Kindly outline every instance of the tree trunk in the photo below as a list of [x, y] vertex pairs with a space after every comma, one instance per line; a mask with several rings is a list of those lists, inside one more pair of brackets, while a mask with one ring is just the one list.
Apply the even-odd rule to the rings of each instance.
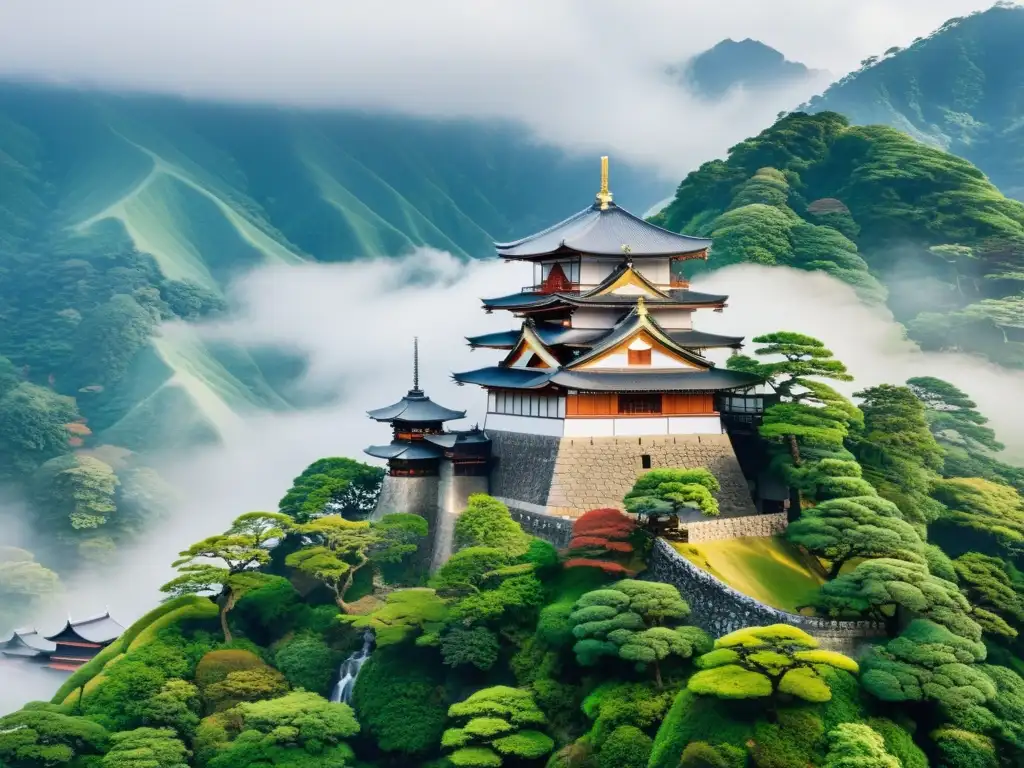
[[798, 442], [795, 435], [788, 435], [787, 440], [788, 438], [789, 449], [794, 465], [798, 467], [801, 465], [801, 459]]
[[364, 558], [363, 561], [356, 566], [350, 568], [342, 585], [336, 592], [336, 603], [342, 613], [348, 613], [348, 604], [344, 601], [344, 597], [348, 590], [352, 585], [356, 572], [369, 562], [369, 558]]
[[828, 574], [828, 579], [831, 580], [837, 577], [841, 569], [845, 564], [849, 558], [839, 558], [832, 561]]
[[228, 612], [234, 607], [235, 601], [233, 592], [229, 592], [220, 599], [220, 613], [219, 617], [225, 643], [231, 643], [233, 639], [228, 625], [227, 616]]
[[663, 682], [660, 669], [660, 664], [657, 658], [654, 662], [655, 680], [656, 686], [659, 690], [663, 689]]

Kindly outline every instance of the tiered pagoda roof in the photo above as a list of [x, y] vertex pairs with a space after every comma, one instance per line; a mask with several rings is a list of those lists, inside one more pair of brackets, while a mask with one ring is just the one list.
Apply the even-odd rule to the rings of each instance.
[[598, 285], [585, 291], [575, 292], [571, 291], [546, 293], [534, 290], [483, 300], [483, 306], [488, 311], [500, 309], [516, 312], [533, 312], [556, 309], [569, 309], [577, 307], [614, 308], [628, 309], [634, 304], [638, 295], [643, 295], [651, 307], [674, 308], [724, 308], [728, 299], [726, 295], [709, 294], [682, 288], [663, 289], [656, 286], [633, 267], [632, 258], [636, 254], [630, 251], [629, 257], [624, 258], [620, 248], [619, 257], [623, 262]]
[[604, 203], [600, 198], [590, 206], [545, 230], [515, 241], [496, 244], [497, 254], [503, 258], [513, 260], [530, 260], [574, 252], [585, 253], [592, 256], [621, 257], [623, 244], [628, 244], [633, 256], [684, 256], [693, 254], [693, 258], [702, 258], [711, 245], [711, 240], [678, 234], [654, 225], [618, 206], [609, 199]]
[[367, 412], [370, 418], [382, 422], [389, 422], [400, 421], [414, 423], [443, 423], [447, 421], [464, 418], [465, 411], [458, 411], [446, 408], [434, 402], [417, 386], [412, 389], [399, 401], [383, 408], [372, 410]]
[[[502, 364], [455, 374], [454, 379], [461, 384], [475, 384], [487, 387], [538, 390], [552, 385], [582, 391], [635, 391], [709, 392], [751, 386], [762, 381], [760, 377], [744, 372], [718, 368], [694, 349], [694, 345], [683, 343], [663, 328], [648, 311], [645, 298], [633, 297], [634, 305], [625, 318], [587, 345], [588, 349], [563, 364], [552, 364], [548, 358], [555, 357], [550, 345], [544, 343], [535, 323], [529, 319], [524, 322], [519, 337], [511, 346], [511, 353]], [[659, 369], [655, 367], [624, 370], [595, 369], [589, 365], [641, 335], [684, 364], [685, 368]], [[541, 358], [542, 366], [515, 367], [509, 363], [524, 345]], [[695, 331], [679, 332], [682, 340]], [[720, 339], [740, 342], [732, 337], [715, 337]]]
[[[539, 321], [535, 323], [534, 330], [540, 340], [547, 346], [554, 346], [558, 345], [570, 347], [589, 348], [598, 343], [612, 331], [607, 328], [578, 328], [566, 327], [560, 323]], [[671, 330], [665, 329], [665, 333], [677, 344], [684, 347], [700, 349], [723, 348], [741, 348], [744, 337], [727, 336], [692, 330]], [[512, 349], [520, 339], [522, 333], [521, 329], [484, 334], [466, 338], [473, 348]]]

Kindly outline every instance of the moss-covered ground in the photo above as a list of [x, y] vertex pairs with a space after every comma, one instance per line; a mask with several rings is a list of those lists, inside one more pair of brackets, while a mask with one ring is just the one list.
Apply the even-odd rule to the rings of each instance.
[[774, 607], [788, 611], [796, 611], [797, 607], [806, 603], [814, 592], [824, 581], [824, 574], [816, 561], [780, 537], [742, 537], [728, 540], [707, 542], [696, 544], [674, 544], [678, 551], [689, 560], [739, 591]]

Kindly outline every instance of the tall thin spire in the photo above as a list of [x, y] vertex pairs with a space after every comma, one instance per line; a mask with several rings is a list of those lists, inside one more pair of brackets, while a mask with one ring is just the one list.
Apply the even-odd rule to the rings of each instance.
[[612, 195], [609, 190], [609, 160], [608, 156], [601, 156], [601, 186], [596, 198], [597, 203], [599, 203], [601, 210], [606, 210], [612, 201]]
[[414, 337], [413, 386], [413, 390], [419, 390], [419, 359], [418, 336]]

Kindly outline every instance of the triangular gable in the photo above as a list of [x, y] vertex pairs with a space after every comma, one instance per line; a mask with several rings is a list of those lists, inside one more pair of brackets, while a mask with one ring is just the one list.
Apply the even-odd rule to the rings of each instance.
[[647, 312], [643, 297], [639, 297], [635, 308], [604, 338], [587, 353], [569, 363], [565, 368], [579, 370], [595, 367], [606, 358], [615, 354], [627, 354], [628, 349], [646, 345], [653, 351], [655, 350], [685, 366], [697, 370], [707, 370], [713, 368], [714, 364], [690, 350], [678, 345]]
[[[501, 365], [511, 367], [549, 368], [556, 369], [561, 367], [560, 361], [550, 352], [537, 335], [534, 329], [530, 323], [523, 323], [520, 339]], [[541, 365], [537, 365], [536, 361], [540, 361]]]
[[584, 295], [589, 298], [613, 294], [641, 296], [648, 298], [671, 300], [670, 296], [658, 288], [632, 266], [632, 262], [626, 262], [605, 279], [601, 284]]

